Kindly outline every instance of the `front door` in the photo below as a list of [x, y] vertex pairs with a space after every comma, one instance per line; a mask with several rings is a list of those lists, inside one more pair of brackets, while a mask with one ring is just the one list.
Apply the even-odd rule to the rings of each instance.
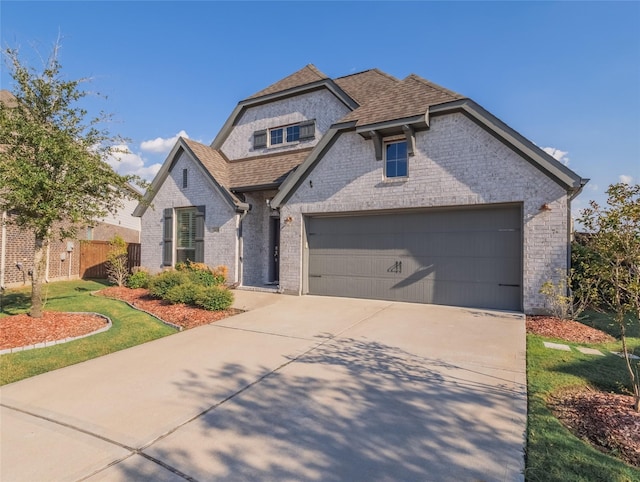
[[280, 218], [275, 217], [270, 219], [270, 233], [269, 240], [270, 238], [269, 257], [269, 281], [276, 284], [279, 280], [279, 250], [280, 228]]

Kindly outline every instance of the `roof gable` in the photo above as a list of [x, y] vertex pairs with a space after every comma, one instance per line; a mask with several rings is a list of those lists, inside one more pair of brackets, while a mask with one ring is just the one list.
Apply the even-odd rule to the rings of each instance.
[[253, 99], [267, 95], [273, 94], [297, 87], [323, 80], [330, 78], [320, 71], [312, 64], [308, 64], [303, 68], [284, 78], [251, 96], [247, 99]]

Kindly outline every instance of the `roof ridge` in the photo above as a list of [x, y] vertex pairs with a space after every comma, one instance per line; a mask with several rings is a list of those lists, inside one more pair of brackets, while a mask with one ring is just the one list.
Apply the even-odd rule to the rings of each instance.
[[363, 74], [369, 72], [374, 72], [378, 74], [386, 77], [392, 80], [396, 81], [400, 81], [401, 80], [377, 68], [372, 68], [357, 72], [334, 78], [334, 82], [336, 80], [343, 79], [354, 76]]
[[423, 84], [430, 87], [455, 97], [459, 99], [468, 98], [458, 93], [426, 79], [414, 73], [410, 73], [406, 78], [401, 81], [404, 82], [408, 80], [414, 80]]
[[329, 77], [312, 64], [307, 64], [307, 65], [287, 76], [271, 84], [265, 88], [250, 96], [245, 100], [253, 99], [267, 95], [285, 91], [291, 88], [312, 84], [316, 82], [327, 80], [331, 80], [331, 78]]

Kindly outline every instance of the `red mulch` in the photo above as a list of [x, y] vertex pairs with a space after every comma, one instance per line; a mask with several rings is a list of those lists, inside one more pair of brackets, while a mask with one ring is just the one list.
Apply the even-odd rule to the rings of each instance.
[[[0, 319], [0, 350], [31, 345], [38, 343], [54, 341], [84, 335], [92, 332], [105, 326], [105, 319], [95, 315], [48, 311], [39, 319], [33, 318], [26, 314], [5, 317]], [[174, 305], [150, 297], [146, 289], [135, 289], [112, 287], [101, 290], [98, 294], [126, 301], [136, 307], [152, 314], [167, 322], [187, 329], [217, 321], [242, 312], [242, 310], [232, 308], [221, 311], [210, 311], [181, 304]]]
[[[577, 436], [587, 441], [601, 451], [617, 457], [631, 465], [640, 467], [640, 413], [633, 411], [633, 396], [605, 392], [589, 389], [553, 394], [548, 403], [555, 416]], [[527, 317], [526, 324], [527, 332], [547, 337], [578, 343], [601, 343], [615, 341], [615, 338], [604, 332], [575, 321], [543, 316]]]
[[588, 441], [599, 450], [613, 455], [636, 467], [640, 467], [640, 413], [632, 410], [633, 396], [587, 390], [583, 391], [557, 394], [548, 402], [556, 417], [560, 420], [577, 436]]
[[545, 316], [528, 316], [526, 320], [526, 326], [527, 332], [542, 336], [553, 338], [557, 338], [572, 342], [581, 343], [602, 343], [615, 341], [615, 338], [608, 334], [579, 322], [570, 320], [563, 320], [558, 318]]
[[148, 290], [141, 288], [137, 289], [133, 289], [122, 287], [109, 287], [98, 292], [98, 294], [106, 297], [113, 298], [125, 301], [140, 309], [153, 314], [166, 322], [188, 329], [217, 321], [242, 312], [242, 310], [232, 308], [220, 311], [210, 311], [182, 304], [171, 304], [165, 301], [156, 299], [149, 295]]
[[105, 318], [99, 316], [88, 314], [46, 311], [41, 318], [33, 318], [26, 314], [17, 315], [0, 318], [0, 349], [7, 349], [31, 345], [39, 343], [48, 342], [85, 335], [104, 327], [106, 323]]

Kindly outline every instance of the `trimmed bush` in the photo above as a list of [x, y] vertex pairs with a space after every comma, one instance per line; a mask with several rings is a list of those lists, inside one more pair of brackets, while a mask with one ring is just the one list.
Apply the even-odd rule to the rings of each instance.
[[126, 286], [133, 289], [140, 288], [148, 288], [151, 277], [149, 273], [146, 271], [140, 269], [135, 272], [127, 278]]
[[195, 301], [199, 294], [206, 288], [189, 281], [188, 282], [171, 287], [167, 292], [164, 299], [174, 304], [182, 303], [185, 304], [195, 304]]
[[189, 281], [189, 277], [187, 273], [181, 271], [169, 270], [170, 271], [165, 271], [153, 277], [149, 282], [149, 290], [151, 295], [158, 298], [164, 299], [170, 289], [178, 285], [186, 283]]
[[222, 286], [211, 286], [203, 288], [197, 292], [194, 301], [196, 305], [207, 310], [214, 311], [224, 310], [228, 308], [233, 304], [234, 299], [233, 292]]

